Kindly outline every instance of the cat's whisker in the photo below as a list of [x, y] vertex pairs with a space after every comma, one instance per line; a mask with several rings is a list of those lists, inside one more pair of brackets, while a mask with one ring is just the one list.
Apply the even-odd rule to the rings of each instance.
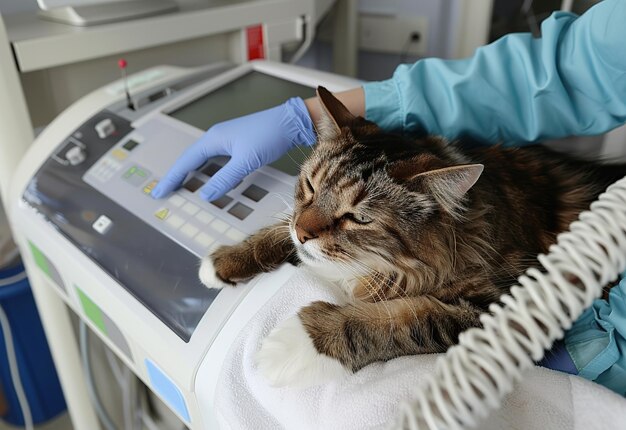
[[[377, 293], [376, 294], [379, 300], [383, 301], [383, 299], [378, 292], [378, 290], [371, 282], [367, 277], [370, 275], [366, 271], [365, 275], [358, 273], [353, 267], [348, 264], [341, 262], [345, 268], [349, 270], [353, 275], [355, 280], [360, 282], [364, 281], [368, 284], [365, 286], [372, 287], [367, 289], [370, 291], [370, 297], [373, 298], [373, 293]], [[342, 252], [346, 256], [349, 258], [350, 263], [356, 262], [348, 253]]]
[[[297, 148], [304, 157], [305, 161], [308, 158], [309, 154], [305, 153], [301, 146], [295, 142], [295, 140], [291, 139], [292, 143], [294, 143], [294, 147]], [[297, 165], [299, 169], [298, 169], [299, 171], [303, 164], [303, 160], [297, 160], [293, 158], [287, 151], [287, 155], [295, 165]]]
[[279, 198], [287, 207], [291, 213], [292, 211], [293, 213], [293, 206], [282, 194], [282, 193], [275, 192], [271, 192], [267, 194], [270, 196], [274, 196]]
[[[403, 294], [407, 294], [403, 290], [401, 286], [395, 281], [390, 278], [390, 274], [386, 276], [379, 272], [371, 268], [366, 264], [344, 252], [344, 255], [351, 259], [351, 262], [355, 263], [365, 269], [368, 276], [373, 277], [373, 280], [378, 282], [385, 281], [391, 281], [391, 287], [397, 287], [400, 294], [397, 295], [397, 297], [404, 301], [412, 312], [415, 318], [417, 318], [417, 315], [411, 304]], [[371, 286], [376, 292], [378, 297], [389, 312], [387, 307], [386, 300], [381, 296], [379, 292], [380, 288], [375, 287], [377, 286], [372, 286], [371, 281], [367, 280], [369, 286]], [[385, 282], [385, 286], [390, 286], [389, 282]]]

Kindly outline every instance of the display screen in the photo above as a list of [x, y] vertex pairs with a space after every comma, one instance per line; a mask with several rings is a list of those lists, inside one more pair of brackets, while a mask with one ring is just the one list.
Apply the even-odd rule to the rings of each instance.
[[[258, 72], [253, 71], [169, 113], [170, 116], [200, 129], [207, 130], [216, 123], [273, 107], [285, 101], [291, 97], [298, 97], [306, 98], [314, 96], [315, 92], [313, 88]], [[270, 164], [274, 168], [295, 177], [299, 171], [299, 167], [311, 150], [310, 148], [297, 147], [275, 162]], [[255, 135], [252, 130], [251, 136]]]

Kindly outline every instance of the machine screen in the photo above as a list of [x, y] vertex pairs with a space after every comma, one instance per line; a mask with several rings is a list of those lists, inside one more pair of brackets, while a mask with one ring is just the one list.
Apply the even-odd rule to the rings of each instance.
[[173, 111], [168, 114], [179, 120], [201, 129], [206, 130], [216, 123], [273, 107], [285, 101], [291, 97], [298, 97], [306, 98], [314, 96], [315, 92], [313, 88], [261, 73], [253, 71]]
[[[253, 71], [170, 113], [170, 116], [200, 129], [207, 130], [216, 123], [273, 107], [285, 101], [289, 98], [298, 96], [304, 98], [312, 97], [316, 94], [313, 88], [261, 73]], [[309, 148], [296, 148], [269, 166], [295, 177], [299, 171], [298, 167], [310, 152]]]

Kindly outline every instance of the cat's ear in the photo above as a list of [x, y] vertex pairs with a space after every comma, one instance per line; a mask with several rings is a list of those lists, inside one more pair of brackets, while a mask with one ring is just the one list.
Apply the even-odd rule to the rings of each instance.
[[397, 168], [394, 175], [397, 179], [401, 174], [404, 182], [409, 185], [413, 189], [427, 192], [433, 196], [442, 207], [446, 211], [452, 214], [457, 214], [461, 202], [464, 196], [478, 180], [484, 169], [483, 164], [470, 164], [457, 166], [438, 168], [417, 173], [412, 173], [408, 165], [402, 165]]
[[341, 129], [347, 126], [351, 126], [356, 118], [332, 93], [320, 85], [317, 89], [317, 96], [321, 106], [320, 115], [320, 120], [317, 126], [318, 134], [321, 140], [332, 139], [337, 138], [341, 133]]

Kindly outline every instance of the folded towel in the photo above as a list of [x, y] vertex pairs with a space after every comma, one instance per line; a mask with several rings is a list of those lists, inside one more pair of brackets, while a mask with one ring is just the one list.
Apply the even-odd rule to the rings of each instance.
[[[320, 280], [304, 270], [299, 270], [249, 322], [233, 343], [219, 377], [215, 410], [220, 426], [225, 429], [374, 429], [383, 428], [396, 416], [400, 402], [410, 398], [421, 382], [433, 371], [437, 355], [424, 355], [398, 358], [385, 363], [375, 363], [344, 379], [307, 388], [272, 388], [256, 368], [255, 358], [262, 341], [277, 324], [295, 315], [301, 307], [315, 300], [323, 300], [333, 303], [342, 303], [346, 298], [338, 287]], [[495, 412], [479, 428], [489, 430], [514, 429], [621, 429], [626, 421], [626, 400], [597, 385], [577, 377], [537, 367], [528, 373], [512, 394], [506, 397], [500, 410]]]

